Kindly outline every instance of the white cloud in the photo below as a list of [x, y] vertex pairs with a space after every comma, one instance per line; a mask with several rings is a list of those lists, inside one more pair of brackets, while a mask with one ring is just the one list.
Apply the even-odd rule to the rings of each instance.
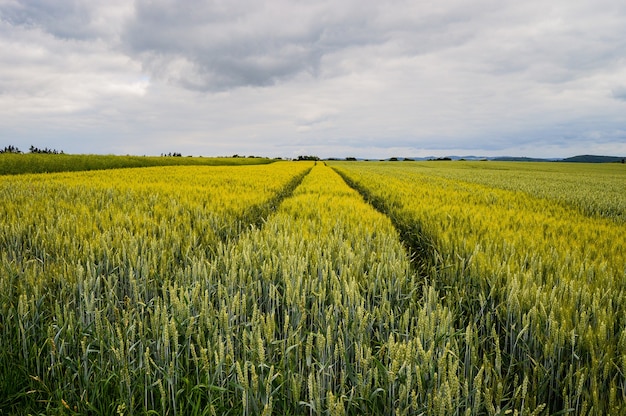
[[249, 153], [290, 156], [299, 151], [323, 155], [381, 157], [453, 151], [484, 154], [525, 152], [527, 156], [568, 156], [581, 149], [615, 153], [624, 150], [626, 51], [626, 5], [610, 0], [584, 1], [522, 2], [486, 0], [429, 2], [412, 0], [319, 2], [234, 0], [230, 1], [119, 0], [113, 1], [0, 1], [0, 137], [26, 147], [37, 139], [61, 142], [41, 144], [67, 150], [151, 154], [173, 151], [195, 154]]

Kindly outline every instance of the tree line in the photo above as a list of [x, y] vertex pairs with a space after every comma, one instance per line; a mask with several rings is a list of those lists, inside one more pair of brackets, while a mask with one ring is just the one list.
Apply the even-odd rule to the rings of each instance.
[[[52, 149], [46, 148], [41, 149], [31, 145], [29, 149], [29, 153], [46, 154], [64, 154], [63, 150]], [[5, 148], [0, 149], [0, 153], [8, 153], [19, 154], [23, 153], [18, 147], [11, 145], [3, 147]]]

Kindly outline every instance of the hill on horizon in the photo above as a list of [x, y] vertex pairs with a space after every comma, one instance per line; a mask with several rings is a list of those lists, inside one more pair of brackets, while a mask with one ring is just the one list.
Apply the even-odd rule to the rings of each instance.
[[567, 162], [572, 162], [593, 163], [620, 163], [618, 162], [624, 163], [626, 158], [625, 157], [613, 156], [589, 155], [579, 155], [563, 159], [560, 161]]

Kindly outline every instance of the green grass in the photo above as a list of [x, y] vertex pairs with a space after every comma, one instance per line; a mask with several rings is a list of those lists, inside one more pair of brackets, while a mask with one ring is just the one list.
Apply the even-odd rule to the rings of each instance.
[[240, 158], [178, 157], [128, 156], [106, 155], [80, 155], [58, 154], [7, 154], [0, 154], [0, 175], [23, 174], [97, 170], [157, 166], [192, 165], [223, 166], [228, 165], [251, 165], [273, 163], [274, 159], [260, 158]]

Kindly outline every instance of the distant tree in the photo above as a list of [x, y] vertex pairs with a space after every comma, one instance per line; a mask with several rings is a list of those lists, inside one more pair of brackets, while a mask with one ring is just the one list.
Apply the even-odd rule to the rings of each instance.
[[397, 161], [400, 160], [396, 157], [392, 157], [388, 160], [391, 161]]
[[16, 154], [23, 153], [17, 147], [10, 145], [8, 147], [7, 145], [4, 149], [0, 150], [0, 153], [11, 153]]
[[31, 153], [38, 154], [64, 154], [64, 150], [58, 151], [60, 150], [46, 148], [42, 149], [36, 147], [32, 145], [31, 145], [29, 149], [30, 154]]
[[344, 160], [349, 161], [357, 161], [356, 157], [346, 157], [346, 159]]
[[299, 161], [316, 161], [320, 160], [320, 158], [316, 156], [308, 155], [305, 156], [301, 155], [296, 159]]

